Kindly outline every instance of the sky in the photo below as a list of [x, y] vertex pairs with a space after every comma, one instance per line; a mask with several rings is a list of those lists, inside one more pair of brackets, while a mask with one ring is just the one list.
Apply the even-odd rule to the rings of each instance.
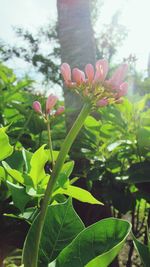
[[57, 12], [56, 7], [56, 0], [4, 0], [0, 0], [0, 7], [1, 5], [0, 14], [0, 25], [3, 27], [0, 27], [0, 37], [12, 42], [13, 33], [12, 28], [14, 26], [24, 27], [30, 29], [34, 31], [36, 31], [37, 28], [42, 25], [47, 24], [47, 22], [51, 20], [55, 20]]
[[[144, 72], [147, 67], [148, 58], [150, 51], [150, 36], [149, 32], [150, 18], [150, 0], [105, 0], [105, 4], [103, 7], [103, 12], [104, 16], [100, 16], [99, 26], [102, 23], [109, 23], [109, 21], [117, 9], [120, 9], [122, 13], [119, 20], [119, 23], [125, 25], [128, 31], [128, 36], [123, 45], [119, 50], [117, 58], [119, 60], [124, 57], [128, 57], [130, 53], [135, 54], [137, 58], [137, 69]], [[98, 23], [97, 26], [98, 29]], [[111, 9], [110, 7], [111, 4]]]
[[[128, 57], [130, 53], [136, 54], [137, 58], [138, 58], [137, 65], [138, 70], [145, 71], [147, 67], [148, 56], [150, 51], [150, 36], [149, 32], [150, 18], [149, 14], [150, 10], [150, 0], [105, 0], [99, 18], [96, 25], [97, 31], [101, 30], [102, 25], [110, 22], [112, 16], [119, 7], [123, 11], [119, 22], [126, 26], [129, 32], [128, 37], [124, 42], [123, 46], [120, 49], [117, 58], [118, 62], [121, 61], [123, 57]], [[54, 21], [57, 16], [56, 0], [0, 0], [0, 26], [0, 38], [9, 43], [14, 44], [18, 42], [18, 40], [15, 36], [13, 31], [13, 27], [16, 26], [23, 27], [30, 30], [34, 32], [42, 25], [47, 25], [49, 21]], [[15, 67], [16, 62], [10, 62], [10, 66], [11, 65]], [[26, 67], [22, 64], [19, 69]]]

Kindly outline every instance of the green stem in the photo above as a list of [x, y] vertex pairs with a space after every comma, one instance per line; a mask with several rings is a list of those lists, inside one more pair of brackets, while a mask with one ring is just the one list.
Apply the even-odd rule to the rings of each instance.
[[53, 151], [52, 144], [51, 133], [50, 126], [50, 122], [48, 116], [46, 116], [47, 125], [48, 139], [48, 143], [50, 151], [50, 153], [52, 164], [52, 170], [54, 166], [54, 164]]
[[[66, 156], [68, 153], [75, 139], [83, 125], [85, 120], [89, 113], [91, 109], [91, 105], [87, 102], [83, 107], [74, 124], [73, 125], [64, 141], [59, 154], [55, 165], [48, 183], [47, 186], [43, 200], [40, 213], [36, 232], [36, 240], [34, 240], [35, 244], [34, 252], [33, 250], [32, 253], [32, 260], [33, 258], [32, 265], [29, 267], [37, 267], [38, 265], [38, 254], [41, 237], [44, 224], [47, 211], [49, 202], [51, 200], [54, 188], [59, 174], [65, 161]], [[29, 266], [24, 266], [27, 267]]]

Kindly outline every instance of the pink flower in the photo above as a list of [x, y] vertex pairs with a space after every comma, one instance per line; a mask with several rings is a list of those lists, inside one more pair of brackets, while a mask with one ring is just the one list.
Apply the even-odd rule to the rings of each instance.
[[49, 114], [51, 110], [55, 105], [58, 99], [57, 96], [56, 96], [52, 94], [50, 94], [46, 102], [46, 114]]
[[109, 98], [111, 103], [116, 101], [119, 102], [118, 100], [127, 93], [128, 85], [124, 80], [127, 73], [128, 68], [127, 64], [122, 64], [114, 73], [111, 78], [107, 79], [106, 79], [108, 72], [108, 64], [107, 60], [103, 59], [97, 61], [95, 67], [95, 71], [92, 64], [87, 64], [85, 67], [85, 73], [79, 69], [78, 68], [74, 68], [71, 74], [71, 69], [69, 65], [67, 63], [63, 63], [61, 67], [61, 73], [64, 79], [66, 85], [70, 88], [75, 88], [77, 92], [83, 96], [83, 97], [90, 98], [95, 105], [100, 106], [104, 106], [108, 104], [109, 104]]
[[56, 111], [54, 115], [57, 116], [63, 113], [65, 109], [64, 106], [60, 106]]
[[128, 67], [128, 65], [126, 64], [121, 65], [117, 70], [116, 70], [112, 76], [108, 81], [113, 88], [114, 86], [114, 90], [116, 88], [119, 88], [123, 82], [123, 80], [124, 80], [127, 73]]
[[42, 114], [42, 111], [40, 102], [36, 101], [34, 101], [32, 106], [34, 110], [38, 113]]

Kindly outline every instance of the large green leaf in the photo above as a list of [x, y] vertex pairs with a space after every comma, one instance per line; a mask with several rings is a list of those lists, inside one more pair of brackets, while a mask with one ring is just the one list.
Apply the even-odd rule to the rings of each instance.
[[107, 267], [117, 255], [122, 247], [131, 229], [130, 223], [126, 221], [113, 218], [108, 218], [94, 224], [90, 226], [84, 230], [73, 240], [71, 244], [66, 247], [60, 254], [57, 259], [56, 267], [85, 267], [83, 266], [90, 267], [96, 267], [98, 266], [103, 267]]
[[133, 238], [134, 242], [133, 242], [135, 247], [138, 252], [142, 262], [144, 266], [145, 267], [149, 267], [150, 265], [150, 248], [147, 246], [143, 244], [139, 241], [133, 236]]
[[92, 194], [86, 190], [75, 186], [69, 185], [67, 186], [69, 187], [62, 189], [64, 188], [59, 188], [59, 189], [55, 191], [53, 195], [60, 194], [64, 194], [72, 197], [73, 198], [74, 198], [82, 202], [84, 202], [92, 204], [102, 204], [103, 206], [103, 203], [102, 203], [92, 196]]
[[[38, 267], [42, 267], [46, 266], [55, 259], [58, 255], [77, 235], [79, 233], [84, 229], [84, 226], [80, 219], [74, 210], [72, 206], [71, 200], [69, 200], [62, 204], [52, 205], [54, 206], [49, 206], [45, 222], [41, 240], [39, 254], [39, 262]], [[27, 267], [31, 266], [34, 248], [35, 246], [34, 242], [35, 238], [38, 220], [38, 215], [36, 219], [30, 229], [25, 242], [23, 255], [23, 259], [24, 267]]]
[[0, 130], [0, 160], [2, 160], [8, 157], [12, 154], [13, 150], [13, 148], [9, 143], [9, 139], [7, 135], [3, 129], [2, 127]]
[[35, 186], [37, 186], [37, 185], [40, 181], [46, 177], [46, 173], [45, 172], [44, 167], [49, 158], [47, 151], [44, 149], [46, 145], [42, 145], [33, 155], [30, 162], [31, 168], [30, 175]]

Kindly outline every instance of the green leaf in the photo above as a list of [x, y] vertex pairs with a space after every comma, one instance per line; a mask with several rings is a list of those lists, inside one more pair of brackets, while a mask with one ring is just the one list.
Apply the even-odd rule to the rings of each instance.
[[45, 165], [49, 158], [47, 151], [44, 149], [46, 145], [42, 145], [33, 155], [30, 162], [31, 168], [30, 174], [28, 175], [30, 175], [35, 186], [37, 186], [37, 185], [41, 180], [45, 178], [46, 174], [44, 168]]
[[136, 110], [136, 112], [141, 113], [144, 109], [146, 105], [147, 100], [149, 100], [149, 96], [147, 95], [146, 95], [141, 98], [140, 99], [140, 100], [134, 103], [134, 107]]
[[29, 172], [31, 167], [30, 164], [30, 163], [33, 153], [30, 152], [24, 149], [22, 149], [22, 155], [24, 162], [24, 168], [26, 173], [28, 173]]
[[12, 196], [12, 200], [13, 200], [15, 206], [22, 212], [23, 212], [26, 205], [31, 199], [32, 198], [28, 195], [27, 194], [24, 187], [17, 185], [12, 184], [11, 182], [7, 181], [7, 184]]
[[[19, 113], [25, 116], [25, 115], [28, 116], [29, 116], [29, 114], [25, 107], [22, 105], [22, 103], [14, 101], [11, 101], [11, 104], [13, 108], [19, 111]], [[12, 97], [8, 98], [11, 100]]]
[[3, 160], [8, 157], [13, 153], [13, 148], [9, 143], [9, 139], [7, 135], [3, 130], [3, 128], [1, 128], [0, 131], [0, 161]]
[[52, 262], [47, 266], [50, 267], [56, 267], [56, 260]]
[[88, 116], [85, 121], [84, 123], [84, 127], [87, 127], [92, 129], [93, 130], [99, 131], [100, 130], [100, 126], [101, 122], [96, 120], [96, 119], [91, 116]]
[[123, 105], [117, 105], [117, 109], [119, 110], [119, 113], [123, 115], [127, 120], [129, 123], [133, 118], [132, 119], [134, 108], [134, 107], [133, 103], [128, 100], [130, 99], [124, 98], [124, 100], [122, 104]]
[[144, 266], [145, 267], [149, 267], [150, 265], [150, 248], [147, 246], [143, 244], [134, 237], [136, 236], [133, 236], [133, 242], [135, 247], [138, 252], [142, 262]]
[[130, 233], [131, 227], [130, 223], [126, 221], [113, 218], [109, 218], [100, 221], [90, 226], [84, 230], [73, 240], [71, 244], [66, 247], [58, 256], [57, 261], [56, 267], [84, 267], [82, 266], [91, 267], [96, 267], [98, 266], [103, 267], [107, 267], [113, 260], [117, 255], [121, 249], [129, 233]]
[[84, 202], [92, 204], [99, 204], [103, 205], [103, 203], [99, 201], [95, 198], [93, 197], [91, 193], [86, 190], [75, 186], [69, 185], [66, 189], [60, 188], [54, 192], [53, 196], [57, 194], [64, 194], [72, 197], [73, 198], [74, 198], [82, 202]]
[[68, 162], [64, 164], [58, 177], [58, 182], [61, 187], [65, 186], [64, 185], [68, 180], [68, 179], [72, 172], [74, 165], [74, 161], [69, 161], [71, 162]]
[[150, 126], [150, 109], [149, 109], [145, 111], [140, 114], [140, 122], [141, 126]]
[[3, 163], [2, 161], [3, 166], [7, 172], [13, 179], [22, 184], [24, 184], [24, 179], [21, 172], [20, 172], [16, 170], [11, 168], [7, 163], [3, 161]]
[[3, 180], [5, 180], [6, 174], [6, 173], [3, 167], [1, 165], [0, 167], [0, 181]]
[[[84, 229], [84, 225], [74, 210], [72, 204], [70, 200], [62, 204], [54, 205], [48, 207], [48, 211], [47, 213], [41, 240], [39, 252], [39, 262], [38, 267], [46, 266], [55, 259], [58, 255], [77, 235], [79, 233]], [[27, 236], [24, 247], [23, 254], [23, 262], [25, 267], [28, 267], [32, 265], [32, 257], [35, 245], [33, 241], [35, 238], [36, 232], [39, 216], [37, 216], [30, 229]]]
[[7, 158], [6, 162], [8, 163], [10, 167], [14, 168], [19, 171], [21, 172], [26, 171], [24, 172], [28, 172], [29, 168], [29, 163], [31, 159], [32, 155], [32, 153], [24, 149], [20, 150], [18, 150], [14, 151], [14, 152], [11, 156]]
[[113, 125], [106, 122], [107, 123], [102, 124], [102, 126], [100, 130], [101, 131], [101, 135], [106, 138], [110, 138], [116, 131], [116, 125]]
[[149, 150], [150, 148], [150, 127], [147, 126], [147, 127], [138, 128], [137, 133], [137, 138], [138, 144], [140, 151], [142, 151], [144, 154], [145, 150]]
[[[59, 151], [55, 150], [53, 150], [53, 160], [56, 161], [59, 154]], [[51, 163], [52, 161], [50, 151], [49, 149], [45, 149], [46, 152], [50, 161]]]

